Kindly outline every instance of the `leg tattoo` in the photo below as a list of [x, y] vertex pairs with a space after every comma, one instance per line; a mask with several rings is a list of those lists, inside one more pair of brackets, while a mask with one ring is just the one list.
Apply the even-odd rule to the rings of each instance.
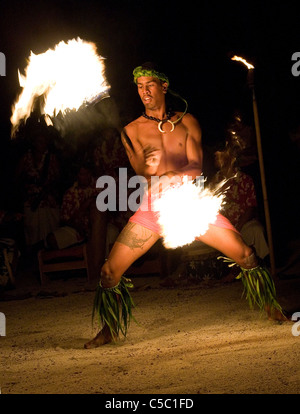
[[146, 228], [140, 227], [141, 230], [142, 228], [141, 234], [137, 234], [139, 233], [133, 231], [136, 226], [136, 223], [133, 223], [129, 222], [119, 236], [117, 240], [119, 242], [127, 246], [133, 250], [133, 249], [137, 248], [141, 248], [142, 249], [147, 241], [152, 237], [152, 232]]

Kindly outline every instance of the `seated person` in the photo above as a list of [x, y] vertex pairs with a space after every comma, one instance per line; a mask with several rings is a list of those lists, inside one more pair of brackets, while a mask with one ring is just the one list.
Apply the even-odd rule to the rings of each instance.
[[0, 209], [0, 289], [10, 287], [14, 287], [15, 283], [15, 276], [17, 269], [20, 254], [19, 247], [19, 239], [16, 237], [20, 232], [18, 228], [18, 224], [22, 221], [23, 215], [19, 213], [11, 212]]
[[48, 129], [42, 124], [33, 124], [32, 130], [28, 130], [30, 146], [21, 159], [17, 166], [15, 178], [16, 191], [20, 194], [20, 203], [19, 210], [24, 212], [24, 230], [27, 254], [33, 254], [43, 244], [47, 234], [57, 229], [60, 221], [59, 213], [60, 193], [59, 195], [60, 173], [60, 164], [56, 154], [53, 150]]
[[230, 220], [230, 221], [240, 233], [246, 244], [254, 248], [258, 257], [264, 259], [269, 253], [269, 249], [265, 237], [263, 227], [257, 218], [257, 201], [254, 183], [251, 177], [240, 170], [237, 166], [237, 153], [234, 147], [227, 143], [225, 149], [215, 152], [215, 164], [218, 169], [212, 183], [218, 183], [225, 179], [227, 181], [224, 185], [226, 192], [223, 209], [221, 213]]
[[95, 180], [88, 166], [81, 166], [77, 175], [77, 179], [71, 187], [64, 193], [61, 209], [61, 222], [62, 226], [48, 235], [46, 240], [48, 249], [62, 249], [81, 242], [89, 238], [90, 230], [90, 209], [96, 202], [96, 197], [98, 193], [96, 187]]

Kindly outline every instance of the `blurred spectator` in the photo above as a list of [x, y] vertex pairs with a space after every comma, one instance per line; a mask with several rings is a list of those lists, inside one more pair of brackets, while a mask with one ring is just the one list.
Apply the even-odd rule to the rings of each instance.
[[246, 244], [254, 248], [258, 256], [263, 259], [269, 254], [269, 250], [264, 233], [264, 229], [257, 217], [257, 201], [254, 183], [251, 177], [240, 170], [237, 166], [237, 157], [238, 153], [236, 147], [229, 145], [227, 140], [226, 146], [223, 150], [215, 152], [215, 162], [218, 170], [212, 184], [220, 183], [223, 179], [227, 181], [224, 185], [224, 190], [226, 189], [224, 204], [221, 213], [231, 221], [231, 222], [241, 234]]
[[55, 153], [51, 150], [47, 127], [42, 124], [37, 124], [33, 130], [30, 139], [31, 146], [23, 156], [20, 161], [16, 173], [16, 182], [18, 190], [21, 196], [22, 207], [24, 214], [24, 230], [28, 252], [32, 252], [33, 248], [43, 243], [48, 233], [56, 229], [59, 224], [59, 182], [60, 174], [59, 163]]
[[64, 193], [61, 209], [61, 227], [48, 235], [46, 246], [53, 250], [66, 248], [82, 242], [86, 242], [89, 265], [89, 270], [91, 279], [99, 279], [99, 273], [105, 259], [106, 251], [107, 229], [107, 213], [98, 211], [96, 205], [96, 198], [99, 192], [96, 186], [96, 180], [92, 173], [91, 168], [87, 165], [80, 165], [77, 178], [71, 187]]
[[118, 129], [114, 128], [107, 128], [101, 131], [101, 135], [95, 141], [92, 148], [92, 157], [95, 175], [98, 177], [103, 174], [112, 176], [118, 181], [118, 168], [129, 168], [130, 166], [127, 155], [121, 142], [121, 137]]
[[20, 224], [22, 220], [23, 216], [19, 213], [8, 212], [0, 209], [0, 290], [4, 288], [14, 287], [15, 283], [15, 279], [20, 253], [19, 246], [20, 248], [20, 233], [22, 236], [22, 229], [20, 229]]
[[90, 218], [91, 205], [96, 203], [96, 198], [97, 194], [96, 187], [96, 183], [89, 167], [85, 166], [81, 166], [79, 169], [76, 180], [70, 188], [64, 193], [60, 214], [60, 220], [61, 227], [48, 234], [47, 239], [47, 247], [54, 249], [62, 249], [83, 241], [89, 239], [91, 227]]
[[19, 251], [23, 253], [25, 246], [24, 234], [23, 229], [23, 214], [18, 212], [2, 210], [0, 208], [0, 239], [9, 239], [14, 240]]

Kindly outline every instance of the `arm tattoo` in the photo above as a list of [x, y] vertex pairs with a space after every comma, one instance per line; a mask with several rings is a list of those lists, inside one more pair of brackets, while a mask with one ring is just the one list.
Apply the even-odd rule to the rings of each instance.
[[138, 248], [143, 249], [144, 246], [147, 241], [152, 237], [152, 233], [151, 230], [145, 229], [147, 228], [140, 227], [142, 231], [139, 232], [142, 234], [138, 234], [138, 233], [133, 231], [134, 227], [136, 227], [136, 223], [129, 222], [120, 234], [117, 240], [118, 242], [123, 244], [127, 246], [132, 250]]

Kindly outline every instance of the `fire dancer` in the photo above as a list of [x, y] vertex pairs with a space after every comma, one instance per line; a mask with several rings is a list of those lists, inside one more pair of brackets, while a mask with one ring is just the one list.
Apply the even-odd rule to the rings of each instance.
[[[145, 177], [148, 181], [150, 190], [154, 191], [151, 187], [151, 177], [156, 176], [160, 177], [164, 176], [175, 180], [179, 177], [189, 176], [193, 178], [201, 176], [202, 172], [202, 164], [201, 129], [196, 119], [190, 113], [172, 112], [168, 111], [165, 99], [169, 84], [167, 76], [156, 69], [153, 64], [148, 63], [136, 68], [133, 73], [139, 95], [145, 108], [145, 112], [138, 118], [126, 126], [122, 132], [122, 141], [131, 164], [136, 173]], [[106, 306], [102, 299], [106, 292], [112, 309], [114, 302], [113, 293], [122, 294], [118, 301], [123, 305], [128, 293], [126, 285], [127, 280], [123, 281], [122, 276], [132, 263], [148, 251], [161, 236], [161, 229], [158, 220], [157, 212], [152, 210], [144, 211], [141, 207], [149, 201], [145, 199], [142, 203], [140, 209], [135, 212], [120, 234], [101, 270], [100, 282], [95, 300], [95, 306], [104, 325], [95, 338], [85, 344], [85, 348], [94, 348], [113, 341], [119, 332], [118, 309], [115, 313], [115, 319], [111, 317], [111, 323], [107, 320], [111, 312], [106, 312], [105, 316], [101, 315], [100, 306]], [[198, 239], [219, 251], [230, 258], [243, 269], [254, 269], [258, 264], [257, 259], [251, 248], [244, 243], [239, 233], [225, 217], [218, 214], [216, 222], [209, 225], [207, 232]], [[127, 305], [124, 312], [128, 311]]]

